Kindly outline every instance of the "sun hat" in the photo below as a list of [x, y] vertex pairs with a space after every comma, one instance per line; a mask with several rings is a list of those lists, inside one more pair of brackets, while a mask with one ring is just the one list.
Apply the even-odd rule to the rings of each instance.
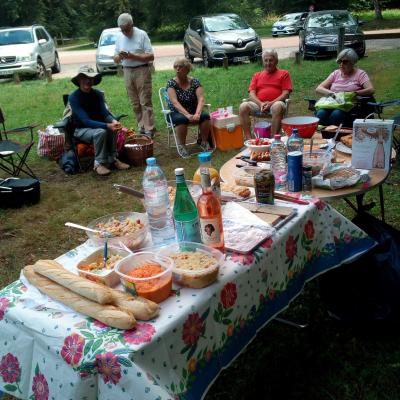
[[96, 85], [100, 83], [102, 79], [102, 78], [101, 74], [96, 72], [93, 68], [88, 65], [84, 65], [79, 68], [77, 75], [72, 78], [71, 81], [72, 82], [77, 86], [79, 86], [79, 79], [82, 75], [88, 78], [93, 78], [94, 85]]

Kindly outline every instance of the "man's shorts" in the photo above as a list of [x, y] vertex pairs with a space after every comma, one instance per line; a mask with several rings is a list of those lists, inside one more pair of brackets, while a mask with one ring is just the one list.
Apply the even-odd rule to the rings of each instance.
[[[247, 105], [250, 107], [251, 113], [252, 115], [260, 112], [260, 106], [256, 103], [252, 101], [246, 101]], [[274, 104], [278, 103], [282, 106], [284, 110], [286, 110], [286, 106], [285, 102], [281, 101], [276, 101], [278, 102], [274, 102]]]

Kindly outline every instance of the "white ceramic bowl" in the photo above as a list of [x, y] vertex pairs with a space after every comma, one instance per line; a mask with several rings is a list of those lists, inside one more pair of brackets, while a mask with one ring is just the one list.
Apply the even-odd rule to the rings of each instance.
[[[252, 151], [259, 152], [264, 152], [268, 150], [270, 148], [272, 141], [271, 139], [262, 138], [260, 139], [250, 139], [245, 141], [244, 143], [247, 148]], [[263, 144], [255, 144], [257, 140], [261, 142], [263, 142]]]

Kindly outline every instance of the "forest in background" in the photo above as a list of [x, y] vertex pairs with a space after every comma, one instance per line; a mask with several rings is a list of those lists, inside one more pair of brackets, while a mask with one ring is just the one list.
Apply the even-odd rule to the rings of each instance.
[[79, 0], [2, 0], [0, 19], [0, 26], [13, 26], [30, 25], [34, 23], [45, 25], [54, 38], [84, 36], [94, 40], [104, 28], [114, 27], [119, 13], [128, 12], [132, 14], [136, 25], [152, 34], [156, 34], [159, 38], [172, 40], [181, 38], [190, 18], [200, 14], [224, 12], [234, 12], [239, 14], [253, 25], [261, 25], [263, 20], [270, 15], [278, 15], [290, 12], [307, 11], [312, 4], [316, 10], [327, 9], [348, 9], [352, 11], [375, 10], [375, 16], [380, 17], [380, 10], [386, 8], [393, 8], [398, 5], [398, 1], [392, 0], [328, 0], [321, 1], [311, 0], [199, 0], [87, 0], [83, 2]]

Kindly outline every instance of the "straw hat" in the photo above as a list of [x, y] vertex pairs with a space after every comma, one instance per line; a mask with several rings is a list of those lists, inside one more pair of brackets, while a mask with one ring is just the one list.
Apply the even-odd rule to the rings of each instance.
[[93, 85], [97, 85], [101, 82], [102, 78], [101, 74], [96, 72], [93, 68], [88, 65], [84, 65], [80, 67], [78, 72], [76, 76], [74, 76], [71, 80], [75, 85], [79, 87], [79, 79], [82, 75], [88, 78], [93, 78], [94, 83], [93, 84]]

